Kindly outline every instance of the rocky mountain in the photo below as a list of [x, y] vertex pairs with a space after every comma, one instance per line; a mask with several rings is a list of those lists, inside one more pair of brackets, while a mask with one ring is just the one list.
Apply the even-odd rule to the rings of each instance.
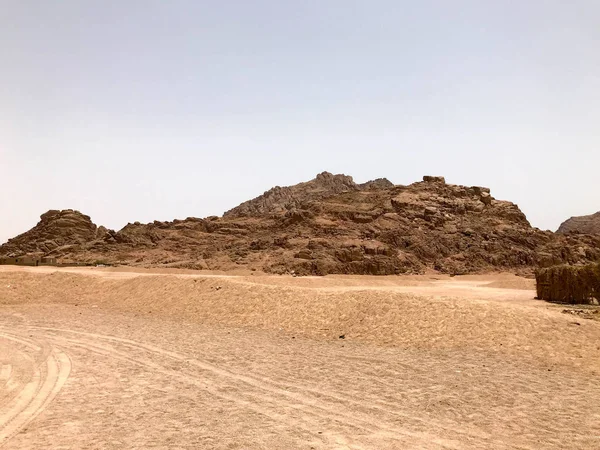
[[[290, 187], [278, 187], [227, 212], [223, 217], [195, 218], [145, 224], [129, 224], [118, 232], [97, 228], [88, 219], [80, 220], [70, 241], [51, 239], [60, 229], [64, 240], [63, 228], [37, 227], [0, 247], [0, 254], [37, 251], [66, 260], [151, 266], [222, 269], [244, 268], [276, 273], [321, 274], [333, 273], [374, 274], [419, 273], [429, 270], [458, 274], [495, 270], [531, 271], [536, 267], [564, 263], [581, 263], [600, 259], [600, 237], [583, 234], [562, 235], [533, 228], [516, 204], [495, 199], [488, 188], [448, 185], [442, 177], [424, 177], [423, 181], [406, 186], [396, 186], [384, 179], [358, 185], [348, 176], [323, 173], [311, 181]], [[41, 242], [53, 241], [58, 245], [42, 247]], [[74, 215], [67, 211], [58, 214]]]
[[585, 216], [573, 217], [562, 223], [557, 232], [563, 234], [575, 232], [580, 233], [587, 234], [600, 235], [600, 212], [591, 215]]
[[74, 210], [51, 210], [41, 215], [40, 220], [34, 228], [10, 240], [0, 247], [0, 256], [20, 256], [26, 254], [50, 254], [58, 252], [63, 252], [74, 246], [78, 248], [82, 245], [104, 237], [107, 230], [103, 227], [98, 227], [91, 221], [90, 217]]
[[388, 179], [377, 179], [360, 185], [355, 183], [352, 177], [344, 175], [334, 175], [328, 172], [324, 172], [317, 175], [315, 179], [292, 186], [286, 187], [276, 186], [258, 197], [243, 203], [237, 207], [224, 213], [224, 217], [262, 216], [272, 214], [279, 214], [302, 206], [304, 202], [324, 199], [338, 194], [376, 188], [388, 188], [394, 186]]

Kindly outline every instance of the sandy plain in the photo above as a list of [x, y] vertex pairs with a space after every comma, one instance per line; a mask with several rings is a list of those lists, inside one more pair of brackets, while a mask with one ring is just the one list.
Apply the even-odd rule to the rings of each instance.
[[534, 281], [507, 274], [455, 277], [435, 275], [395, 277], [334, 276], [297, 278], [246, 273], [232, 275], [203, 272], [106, 268], [29, 268], [0, 266], [0, 447], [14, 449], [37, 448], [66, 449], [174, 448], [195, 449], [501, 449], [600, 448], [600, 322], [578, 314], [579, 309], [535, 300]]

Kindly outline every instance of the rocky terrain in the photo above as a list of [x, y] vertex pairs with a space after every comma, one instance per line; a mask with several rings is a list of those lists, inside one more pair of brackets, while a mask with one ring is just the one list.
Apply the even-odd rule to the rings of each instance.
[[52, 211], [43, 215], [40, 223], [35, 228], [0, 247], [0, 256], [16, 256], [33, 253], [55, 256], [65, 261], [228, 270], [239, 268], [277, 273], [315, 274], [320, 275], [331, 273], [376, 274], [421, 273], [429, 269], [452, 274], [461, 274], [495, 270], [530, 272], [537, 267], [563, 263], [583, 263], [600, 259], [600, 237], [586, 234], [558, 234], [533, 228], [516, 204], [495, 199], [487, 188], [448, 185], [442, 177], [424, 177], [423, 181], [406, 186], [394, 185], [384, 178], [358, 185], [351, 177], [324, 172], [308, 182], [289, 187], [278, 187], [225, 213], [223, 217], [194, 218], [145, 224], [129, 224], [119, 231], [106, 230], [93, 224], [89, 218], [75, 211]]
[[287, 187], [276, 186], [257, 198], [248, 201], [229, 211], [225, 212], [224, 217], [261, 216], [267, 214], [279, 214], [298, 207], [308, 200], [318, 201], [333, 195], [373, 188], [387, 188], [392, 187], [393, 183], [386, 179], [373, 180], [361, 185], [356, 184], [351, 176], [341, 175], [336, 175], [326, 172], [317, 175], [314, 180]]
[[591, 215], [585, 216], [573, 217], [564, 222], [559, 228], [557, 232], [563, 234], [576, 232], [577, 233], [600, 235], [600, 212]]
[[68, 209], [63, 211], [51, 210], [43, 214], [40, 218], [40, 222], [32, 229], [10, 240], [0, 247], [0, 255], [5, 256], [11, 255], [20, 256], [26, 254], [46, 255], [58, 253], [62, 254], [75, 246], [75, 252], [80, 248], [79, 246], [104, 237], [107, 230], [103, 227], [96, 226], [87, 215], [82, 214], [78, 211]]

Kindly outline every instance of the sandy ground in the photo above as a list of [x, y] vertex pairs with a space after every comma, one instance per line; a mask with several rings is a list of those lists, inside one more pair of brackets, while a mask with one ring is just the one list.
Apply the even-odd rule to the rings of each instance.
[[562, 313], [566, 307], [534, 300], [533, 281], [506, 275], [447, 277], [435, 275], [416, 277], [346, 277], [302, 278], [192, 273], [188, 271], [24, 268], [0, 266], [0, 448], [102, 449], [141, 448], [272, 449], [439, 449], [501, 449], [600, 448], [600, 322]]

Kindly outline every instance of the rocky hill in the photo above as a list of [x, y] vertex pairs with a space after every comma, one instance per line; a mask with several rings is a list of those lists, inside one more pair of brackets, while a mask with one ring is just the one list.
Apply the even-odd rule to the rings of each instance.
[[[73, 226], [78, 230], [67, 242], [63, 227], [40, 226], [0, 247], [0, 254], [37, 251], [66, 260], [152, 266], [221, 269], [245, 268], [277, 273], [317, 274], [338, 273], [369, 274], [419, 273], [429, 270], [458, 274], [495, 270], [531, 271], [535, 267], [563, 263], [581, 263], [600, 259], [600, 237], [582, 234], [562, 235], [533, 228], [516, 204], [495, 199], [487, 188], [448, 185], [442, 177], [424, 177], [424, 181], [405, 186], [395, 186], [383, 179], [359, 185], [348, 176], [323, 173], [311, 181], [294, 186], [276, 188], [227, 212], [223, 217], [195, 218], [145, 224], [129, 224], [118, 232], [95, 227], [88, 218]], [[53, 240], [57, 246], [41, 244]], [[52, 239], [56, 234], [64, 240]], [[58, 214], [74, 215], [67, 211]]]
[[74, 251], [78, 251], [81, 245], [104, 237], [106, 233], [105, 227], [98, 227], [91, 221], [90, 217], [74, 210], [51, 210], [41, 215], [39, 223], [32, 229], [11, 239], [0, 247], [0, 256], [20, 256], [26, 254], [42, 254], [46, 255], [58, 252], [64, 252], [75, 246]]
[[304, 202], [320, 200], [342, 193], [359, 191], [368, 189], [389, 188], [393, 186], [391, 182], [384, 178], [370, 181], [360, 185], [355, 183], [352, 177], [344, 175], [334, 175], [328, 172], [323, 172], [310, 181], [287, 187], [276, 186], [258, 197], [243, 203], [237, 207], [224, 213], [225, 218], [252, 216], [263, 216], [273, 214], [280, 214], [295, 208], [301, 207]]
[[557, 232], [563, 234], [575, 232], [580, 233], [587, 234], [600, 235], [600, 212], [591, 215], [585, 216], [573, 217], [564, 222], [559, 228]]

